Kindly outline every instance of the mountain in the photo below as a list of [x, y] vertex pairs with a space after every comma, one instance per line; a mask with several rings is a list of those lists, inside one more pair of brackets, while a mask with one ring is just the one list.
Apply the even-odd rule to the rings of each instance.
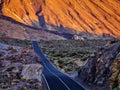
[[0, 5], [2, 13], [2, 15], [9, 17], [17, 21], [27, 25], [36, 27], [40, 27], [40, 25], [39, 24], [42, 23], [43, 19], [41, 22], [40, 17], [44, 16], [43, 17], [44, 19], [46, 24], [58, 27], [69, 28], [72, 30], [76, 30], [76, 34], [78, 32], [86, 32], [98, 35], [106, 34], [114, 36], [120, 37], [120, 1], [118, 0], [1, 0], [0, 2], [2, 2], [4, 3]]

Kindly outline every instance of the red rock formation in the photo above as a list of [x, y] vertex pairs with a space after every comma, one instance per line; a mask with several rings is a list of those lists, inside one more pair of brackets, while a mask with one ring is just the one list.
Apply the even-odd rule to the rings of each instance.
[[104, 34], [108, 34], [120, 37], [120, 6], [120, 1], [118, 0], [4, 0], [4, 5], [3, 3], [2, 11], [3, 15], [10, 17], [16, 20], [25, 24], [30, 25], [39, 26], [38, 19], [38, 18], [36, 15], [36, 13], [40, 11], [40, 7], [42, 6], [43, 15], [44, 15], [46, 23], [49, 24], [51, 24], [57, 26], [63, 25], [61, 26], [67, 27], [72, 29], [95, 34], [99, 35]]
[[41, 0], [14, 0], [16, 1], [12, 0], [4, 0], [4, 5], [3, 3], [2, 11], [3, 15], [10, 17], [14, 19], [19, 22], [29, 25], [32, 25], [30, 26], [34, 25], [39, 26], [38, 21], [38, 19], [35, 13], [37, 12], [38, 9], [39, 11], [39, 7], [41, 4]]

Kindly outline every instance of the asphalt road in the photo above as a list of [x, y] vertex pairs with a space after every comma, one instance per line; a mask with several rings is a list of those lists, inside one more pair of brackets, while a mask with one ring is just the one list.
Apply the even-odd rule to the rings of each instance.
[[56, 68], [55, 67], [45, 56], [43, 52], [41, 50], [37, 42], [36, 41], [32, 41], [33, 46], [34, 50], [38, 55], [41, 59], [42, 64], [44, 69], [43, 72], [44, 77], [45, 77], [48, 88], [48, 90], [85, 90], [85, 88], [76, 82], [68, 76], [65, 74], [61, 72]]

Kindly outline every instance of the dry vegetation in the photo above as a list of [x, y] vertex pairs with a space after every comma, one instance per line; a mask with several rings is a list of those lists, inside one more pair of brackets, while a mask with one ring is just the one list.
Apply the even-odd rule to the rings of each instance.
[[40, 41], [40, 45], [43, 51], [47, 55], [48, 59], [52, 61], [55, 66], [61, 70], [65, 72], [68, 72], [69, 73], [74, 71], [80, 68], [84, 63], [90, 55], [95, 50], [99, 48], [104, 45], [106, 45], [104, 44], [108, 41], [106, 40], [84, 40], [86, 41], [78, 40], [63, 40], [59, 41], [53, 40], [55, 41]]
[[[40, 45], [43, 51], [47, 57], [56, 67], [64, 72], [71, 73], [75, 71], [76, 70], [80, 69], [80, 67], [84, 64], [87, 59], [91, 54], [92, 53], [99, 48], [105, 45], [108, 41], [109, 40], [99, 39], [97, 40], [83, 40], [85, 41], [81, 40], [61, 40], [57, 41], [59, 40], [47, 41], [39, 41], [39, 45]], [[120, 83], [119, 74], [120, 76], [119, 60], [120, 60], [118, 55], [116, 62], [115, 60], [115, 62], [112, 67], [113, 73], [110, 79], [110, 83], [112, 88], [116, 88], [117, 89], [120, 85], [119, 81]], [[12, 45], [22, 46], [23, 47], [32, 48], [31, 43], [30, 41], [26, 40], [0, 40], [0, 42], [5, 43]]]
[[[55, 66], [61, 70], [65, 71], [66, 72], [70, 72], [68, 73], [75, 71], [75, 70], [80, 68], [90, 55], [95, 50], [106, 44], [106, 42], [109, 40], [103, 40], [99, 39], [97, 40], [83, 40], [85, 41], [81, 40], [60, 40], [44, 41], [40, 41], [39, 43], [41, 48], [48, 58], [48, 59], [52, 61]], [[32, 48], [32, 43], [28, 40], [19, 40], [13, 39], [15, 40], [0, 40], [0, 42], [5, 43], [11, 45], [19, 46], [23, 47]]]

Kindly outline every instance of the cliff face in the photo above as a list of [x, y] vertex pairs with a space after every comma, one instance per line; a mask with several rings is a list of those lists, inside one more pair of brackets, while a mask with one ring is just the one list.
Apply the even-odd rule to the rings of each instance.
[[39, 26], [38, 21], [38, 17], [36, 15], [37, 10], [38, 12], [40, 5], [41, 7], [41, 0], [4, 0], [3, 7], [2, 6], [2, 11], [3, 15], [10, 17], [19, 22], [29, 25]]
[[[108, 34], [120, 37], [120, 6], [120, 1], [118, 0], [4, 0], [4, 2], [2, 8], [2, 14], [6, 16], [10, 17], [17, 21], [21, 22], [28, 25], [39, 27], [38, 18], [39, 17], [35, 14], [37, 13], [40, 17], [40, 15], [44, 15], [45, 21], [47, 24], [51, 24], [57, 26], [61, 26], [69, 28], [80, 31], [87, 32], [99, 35], [104, 34]], [[42, 10], [41, 12], [41, 8], [42, 6]]]

